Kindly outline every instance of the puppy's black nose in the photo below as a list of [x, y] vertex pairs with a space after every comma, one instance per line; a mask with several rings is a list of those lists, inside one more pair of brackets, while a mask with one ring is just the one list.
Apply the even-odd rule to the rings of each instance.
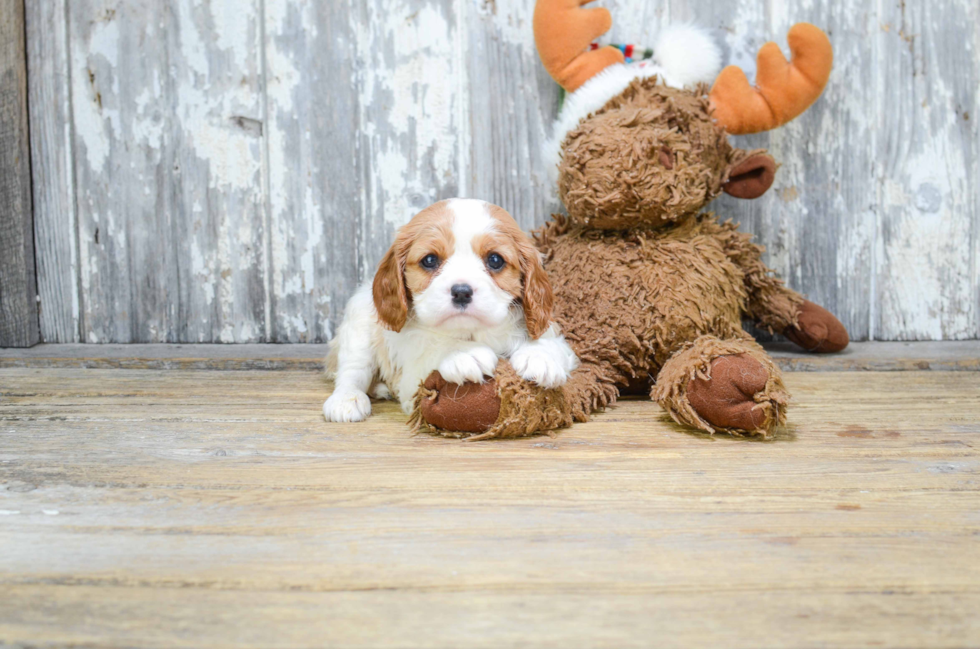
[[460, 307], [464, 307], [472, 301], [473, 289], [467, 284], [456, 284], [451, 287], [452, 303]]

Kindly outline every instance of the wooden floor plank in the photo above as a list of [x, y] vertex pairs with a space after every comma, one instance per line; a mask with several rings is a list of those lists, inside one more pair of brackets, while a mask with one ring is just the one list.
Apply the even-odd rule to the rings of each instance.
[[[169, 647], [414, 647], [611, 647], [758, 647], [817, 646], [960, 647], [979, 632], [976, 612], [980, 597], [955, 594], [804, 593], [764, 592], [647, 595], [584, 593], [555, 597], [547, 594], [447, 593], [406, 593], [381, 590], [340, 593], [252, 592], [167, 589], [30, 586], [13, 588], [10, 593], [21, 621], [16, 626], [0, 623], [0, 634], [17, 633], [63, 645]], [[6, 619], [12, 610], [0, 599], [0, 616]], [[533, 641], [528, 639], [528, 629], [536, 630]]]
[[[63, 368], [177, 370], [265, 370], [322, 371], [328, 345], [312, 344], [240, 344], [232, 345], [210, 344], [189, 345], [183, 344], [45, 344], [29, 349], [0, 349], [0, 368]], [[831, 372], [846, 371], [980, 371], [980, 340], [928, 342], [852, 342], [844, 352], [833, 354], [810, 354], [789, 343], [765, 343], [764, 346], [783, 371]]]
[[786, 380], [795, 397], [788, 426], [770, 443], [681, 430], [647, 400], [629, 400], [560, 435], [504, 442], [469, 443], [411, 435], [397, 406], [379, 402], [368, 422], [352, 425], [325, 424], [319, 409], [331, 386], [316, 373], [11, 368], [0, 370], [0, 645], [61, 646], [451, 647], [836, 646], [954, 647], [980, 644], [980, 452], [980, 374], [967, 372], [793, 373]]

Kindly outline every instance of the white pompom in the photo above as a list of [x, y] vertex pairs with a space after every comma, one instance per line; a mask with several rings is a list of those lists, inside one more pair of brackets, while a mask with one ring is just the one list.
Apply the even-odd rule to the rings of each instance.
[[672, 85], [681, 86], [690, 86], [699, 82], [712, 83], [720, 71], [721, 63], [721, 51], [707, 30], [694, 24], [680, 23], [665, 28], [659, 37], [654, 49], [654, 62], [664, 70]]

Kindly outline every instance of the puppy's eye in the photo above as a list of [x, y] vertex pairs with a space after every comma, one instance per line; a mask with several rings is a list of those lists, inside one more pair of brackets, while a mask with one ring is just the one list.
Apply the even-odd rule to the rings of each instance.
[[421, 267], [427, 270], [434, 270], [439, 267], [439, 255], [428, 254], [424, 257], [422, 257], [422, 261], [418, 262], [423, 266]]
[[436, 269], [440, 265], [440, 260], [438, 256], [434, 254], [429, 254], [421, 259], [420, 263], [423, 268], [430, 270]]
[[497, 253], [490, 253], [487, 258], [486, 261], [487, 266], [492, 270], [499, 270], [503, 268], [505, 264], [505, 261], [503, 257]]

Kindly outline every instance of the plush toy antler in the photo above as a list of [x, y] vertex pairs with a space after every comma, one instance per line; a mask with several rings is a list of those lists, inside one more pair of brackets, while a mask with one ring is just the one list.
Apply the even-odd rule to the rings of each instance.
[[585, 9], [581, 8], [594, 0], [539, 0], [535, 7], [533, 26], [537, 48], [543, 64], [553, 78], [568, 92], [573, 92], [594, 76], [609, 66], [624, 62], [624, 54], [616, 48], [608, 46], [592, 51], [586, 51], [593, 41], [607, 32], [612, 27], [612, 17], [606, 8]]
[[790, 121], [804, 112], [821, 94], [828, 80], [833, 60], [833, 52], [829, 39], [823, 31], [809, 23], [798, 23], [788, 33], [788, 42], [792, 55], [792, 61], [788, 63], [776, 43], [768, 42], [760, 49], [757, 59], [756, 87], [750, 86], [743, 71], [736, 66], [728, 66], [718, 75], [710, 94], [715, 119], [731, 134], [746, 134], [770, 130]]

